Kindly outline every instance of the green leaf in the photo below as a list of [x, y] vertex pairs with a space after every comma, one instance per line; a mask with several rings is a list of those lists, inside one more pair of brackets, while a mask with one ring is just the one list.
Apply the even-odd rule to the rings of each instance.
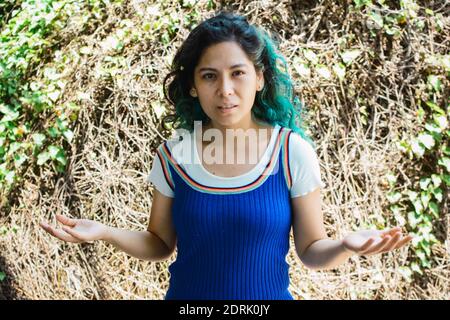
[[426, 192], [421, 192], [421, 201], [423, 205], [423, 207], [427, 207], [429, 202], [431, 198], [430, 194]]
[[309, 66], [305, 63], [300, 63], [298, 64], [294, 64], [294, 67], [298, 74], [303, 77], [307, 77], [309, 76], [311, 71], [310, 70]]
[[317, 64], [319, 60], [318, 59], [317, 55], [311, 50], [309, 49], [305, 49], [304, 51], [303, 49], [303, 54], [307, 60], [308, 60], [314, 64]]
[[338, 64], [334, 64], [333, 69], [333, 70], [337, 76], [340, 80], [343, 80], [345, 77], [346, 72], [345, 65], [341, 63], [336, 63]]
[[64, 166], [67, 164], [67, 160], [63, 149], [60, 149], [60, 150], [57, 155], [56, 158], [56, 160]]
[[394, 203], [398, 202], [401, 198], [401, 194], [398, 192], [390, 192], [387, 194], [387, 198], [390, 203]]
[[413, 140], [411, 144], [411, 148], [414, 153], [415, 154], [420, 158], [424, 155], [425, 149], [425, 148], [420, 145], [417, 140]]
[[441, 202], [442, 200], [442, 189], [440, 188], [436, 188], [431, 191], [438, 202]]
[[6, 174], [5, 179], [9, 185], [13, 184], [15, 176], [15, 172], [14, 171], [10, 171]]
[[420, 267], [417, 263], [413, 262], [411, 265], [411, 270], [421, 275], [423, 275], [423, 273]]
[[41, 166], [42, 165], [49, 159], [50, 159], [50, 156], [48, 152], [41, 152], [38, 156], [37, 165]]
[[49, 135], [53, 138], [55, 138], [59, 137], [61, 133], [60, 132], [57, 128], [53, 127], [52, 127], [47, 130], [47, 131]]
[[435, 141], [433, 137], [434, 136], [432, 136], [428, 134], [420, 134], [418, 137], [418, 141], [422, 143], [427, 149], [433, 149], [431, 148], [435, 145]]
[[450, 172], [450, 158], [443, 156], [445, 157], [439, 158], [438, 163], [440, 165], [444, 166], [446, 168], [447, 172]]
[[434, 75], [429, 75], [427, 78], [428, 84], [437, 92], [441, 91], [441, 86], [442, 84], [438, 76]]
[[440, 114], [445, 116], [445, 111], [443, 110], [438, 106], [434, 103], [430, 101], [428, 101], [424, 102], [433, 110], [439, 113]]
[[417, 225], [421, 222], [421, 220], [420, 216], [418, 216], [416, 212], [412, 211], [411, 211], [407, 213], [408, 223], [410, 225], [412, 229], [415, 229]]
[[376, 23], [377, 29], [378, 29], [382, 28], [384, 24], [383, 21], [383, 17], [377, 13], [373, 11], [369, 12], [369, 17]]
[[[5, 113], [6, 110], [7, 109], [2, 110], [0, 109], [1, 113], [2, 112], [6, 114], [4, 116], [0, 121], [3, 122], [13, 121], [17, 119], [20, 115], [20, 113], [18, 112], [13, 112], [15, 111]], [[13, 109], [9, 107], [8, 107], [11, 111]]]
[[6, 278], [6, 274], [4, 272], [0, 272], [0, 281], [2, 281]]
[[421, 178], [419, 183], [422, 190], [427, 190], [427, 188], [429, 184], [431, 181], [431, 179], [429, 178]]
[[72, 131], [68, 129], [69, 130], [65, 130], [63, 133], [63, 135], [69, 143], [72, 141], [74, 135]]
[[443, 174], [442, 177], [443, 181], [445, 182], [446, 186], [450, 186], [450, 175], [446, 174]]
[[44, 141], [45, 141], [46, 137], [44, 134], [36, 133], [31, 135], [33, 136], [32, 137], [35, 144], [40, 147], [40, 145], [41, 147]]
[[434, 117], [435, 122], [439, 127], [441, 130], [445, 130], [447, 128], [448, 124], [447, 117], [443, 115], [439, 115], [433, 114], [433, 119]]
[[430, 200], [429, 206], [430, 210], [435, 217], [438, 218], [439, 218], [439, 208], [437, 204], [435, 202], [431, 201]]
[[328, 68], [327, 66], [320, 64], [317, 65], [317, 70], [316, 70], [319, 75], [326, 79], [330, 79], [331, 77], [331, 73]]
[[351, 64], [361, 53], [361, 51], [359, 50], [347, 50], [341, 54], [341, 57], [344, 63], [347, 65]]
[[424, 210], [421, 200], [417, 199], [412, 202], [416, 212], [419, 213], [423, 212], [423, 208]]
[[418, 195], [418, 193], [414, 191], [410, 190], [406, 190], [408, 191], [406, 192], [410, 201], [412, 202], [417, 199]]
[[442, 180], [440, 176], [436, 174], [432, 174], [431, 177], [433, 182], [433, 186], [436, 188], [440, 186], [442, 182]]
[[52, 145], [51, 144], [48, 148], [48, 152], [50, 156], [52, 159], [56, 159], [56, 157], [58, 153], [60, 150], [60, 148], [56, 146]]
[[388, 173], [387, 175], [386, 173], [386, 178], [391, 188], [392, 187], [393, 187], [397, 181], [397, 176], [392, 173]]
[[18, 155], [14, 155], [14, 161], [16, 168], [21, 166], [28, 158], [26, 155], [22, 154]]

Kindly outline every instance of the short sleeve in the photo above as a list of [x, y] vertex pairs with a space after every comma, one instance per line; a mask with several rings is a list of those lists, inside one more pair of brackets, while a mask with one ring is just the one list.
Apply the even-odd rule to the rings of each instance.
[[321, 179], [320, 167], [317, 155], [312, 145], [302, 138], [299, 134], [292, 132], [289, 139], [289, 163], [292, 179], [292, 184], [290, 192], [291, 198], [305, 195], [315, 190], [317, 187], [324, 188], [325, 185]]
[[160, 157], [157, 151], [156, 153], [153, 162], [151, 170], [149, 174], [146, 179], [146, 181], [154, 185], [155, 188], [164, 195], [168, 197], [175, 197], [174, 193], [165, 176]]

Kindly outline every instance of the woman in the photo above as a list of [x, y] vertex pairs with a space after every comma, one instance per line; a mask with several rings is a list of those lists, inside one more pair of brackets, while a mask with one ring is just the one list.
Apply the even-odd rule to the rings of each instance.
[[[170, 139], [159, 146], [148, 179], [155, 187], [148, 231], [133, 231], [117, 229], [91, 220], [69, 218], [57, 214], [57, 220], [63, 224], [62, 231], [41, 223], [45, 231], [62, 240], [77, 243], [103, 239], [136, 258], [152, 261], [161, 261], [169, 258], [177, 247], [177, 259], [169, 268], [171, 277], [166, 299], [293, 299], [288, 290], [289, 283], [288, 268], [285, 258], [289, 248], [289, 233], [292, 226], [297, 255], [306, 266], [315, 270], [333, 268], [344, 262], [352, 255], [372, 255], [400, 248], [412, 240], [411, 236], [403, 236], [400, 227], [383, 230], [361, 230], [336, 240], [328, 238], [324, 227], [320, 191], [323, 187], [317, 158], [310, 140], [295, 123], [301, 121], [298, 100], [295, 96], [285, 63], [268, 34], [258, 27], [248, 24], [245, 18], [234, 14], [222, 13], [203, 22], [192, 31], [175, 55], [171, 72], [164, 82], [173, 77], [166, 91], [166, 98], [175, 105], [176, 113], [172, 122], [178, 123], [178, 139]], [[239, 159], [253, 157], [253, 161], [235, 162], [235, 154]], [[213, 143], [207, 143], [213, 137]]]

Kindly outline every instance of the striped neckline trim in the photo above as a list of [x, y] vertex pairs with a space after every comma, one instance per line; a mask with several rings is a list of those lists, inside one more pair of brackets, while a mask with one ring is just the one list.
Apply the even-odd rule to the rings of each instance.
[[[228, 187], [224, 188], [207, 186], [193, 179], [186, 172], [174, 159], [168, 147], [166, 142], [161, 145], [160, 153], [165, 160], [170, 163], [172, 167], [184, 181], [194, 189], [201, 192], [217, 194], [227, 194], [234, 193], [232, 194], [247, 192], [255, 189], [265, 182], [265, 181], [270, 175], [270, 173], [275, 165], [283, 143], [284, 138], [291, 129], [287, 128], [281, 128], [278, 133], [276, 142], [272, 152], [271, 158], [261, 175], [252, 182], [242, 186], [236, 187]], [[170, 174], [170, 169], [167, 175], [165, 171], [166, 179]], [[173, 179], [170, 184], [173, 185]]]

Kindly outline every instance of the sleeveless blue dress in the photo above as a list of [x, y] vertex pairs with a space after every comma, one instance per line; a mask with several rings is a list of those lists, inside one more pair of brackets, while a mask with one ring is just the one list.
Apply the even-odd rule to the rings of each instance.
[[202, 185], [201, 181], [194, 181], [173, 158], [166, 142], [156, 150], [161, 161], [165, 177], [175, 194], [172, 207], [173, 221], [177, 236], [177, 258], [169, 267], [170, 276], [169, 288], [164, 299], [169, 300], [187, 299], [201, 300], [294, 300], [288, 290], [289, 282], [289, 266], [285, 259], [289, 249], [289, 236], [292, 220], [291, 214], [290, 191], [292, 180], [289, 168], [288, 145], [291, 129], [282, 127], [279, 131], [274, 149], [269, 161], [262, 174], [254, 181], [246, 185], [234, 188], [219, 188]]

